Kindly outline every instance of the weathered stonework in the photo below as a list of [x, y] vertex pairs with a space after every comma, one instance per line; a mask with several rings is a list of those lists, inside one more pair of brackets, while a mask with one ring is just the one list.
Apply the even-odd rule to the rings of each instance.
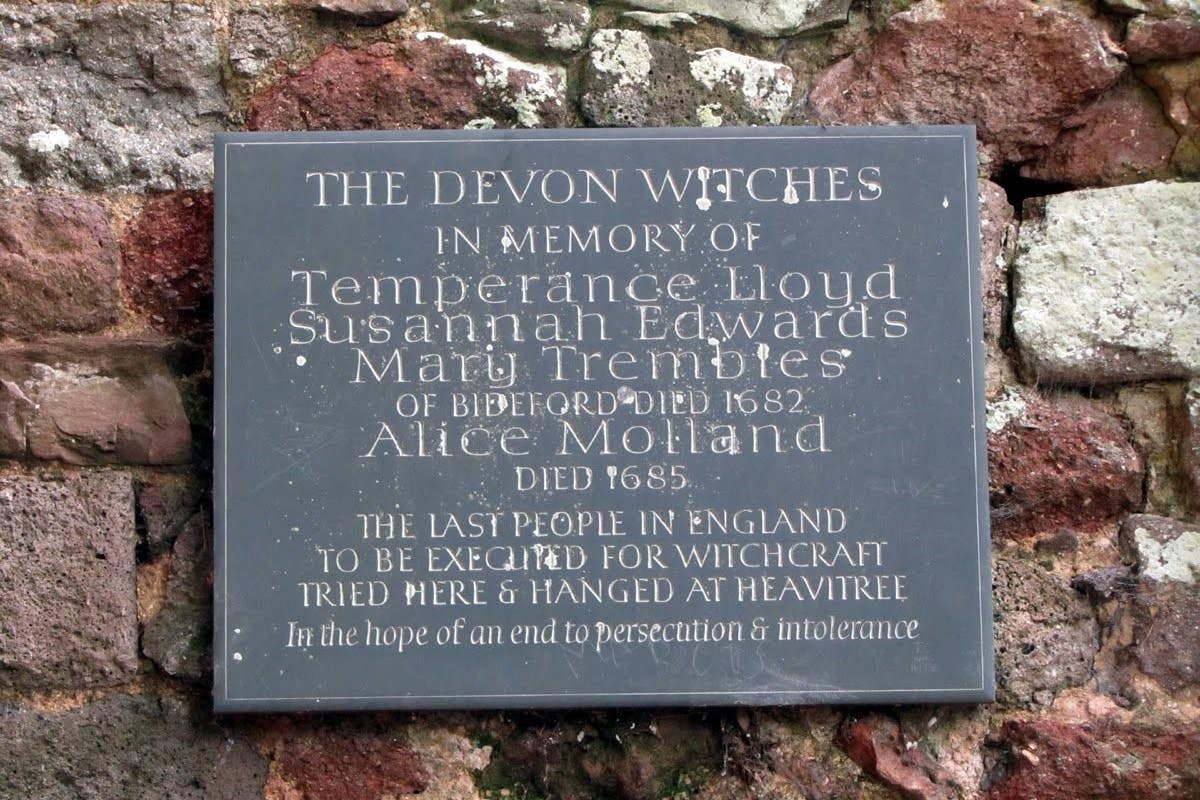
[[985, 338], [994, 343], [1001, 339], [1009, 307], [1008, 296], [1008, 275], [1017, 240], [1017, 223], [1014, 210], [1008, 202], [1006, 193], [1001, 186], [983, 179], [980, 183], [980, 216], [984, 330]]
[[[231, 4], [35, 2], [0, 6], [0, 533], [0, 797], [273, 800], [348, 798], [631, 800], [1028, 800], [1191, 800], [1200, 795], [1200, 593], [1196, 516], [1200, 511], [1200, 372], [1197, 363], [1200, 202], [1195, 182], [1200, 172], [1200, 5], [1194, 0], [800, 0], [636, 0], [620, 8], [569, 0], [499, 0], [431, 5], [408, 0], [240, 0]], [[937, 122], [977, 124], [981, 143], [981, 229], [999, 700], [971, 707], [933, 706], [284, 716], [213, 722], [208, 710], [212, 548], [208, 488], [211, 381], [211, 133], [241, 124], [252, 129], [471, 128], [574, 125], [737, 125]], [[1007, 198], [1035, 196], [1016, 214]]]
[[552, 127], [566, 121], [565, 70], [526, 63], [469, 40], [452, 40], [440, 35], [418, 36], [398, 44], [379, 43], [363, 49], [331, 47], [301, 71], [256, 95], [249, 104], [248, 127], [253, 130], [325, 130], [488, 127]]
[[1129, 434], [1120, 421], [1082, 398], [1069, 395], [1050, 397], [1010, 390], [988, 405], [989, 487], [992, 512], [992, 538], [1027, 541], [1065, 526], [1083, 530], [1094, 529], [1141, 504], [1145, 462], [1130, 442]]
[[1123, 551], [1139, 575], [1158, 581], [1171, 581], [1188, 584], [1194, 584], [1200, 581], [1200, 524], [1190, 524], [1166, 518], [1149, 515], [1132, 515], [1124, 521], [1121, 531], [1121, 541]]
[[347, 19], [362, 25], [382, 25], [393, 21], [404, 15], [410, 9], [407, 0], [291, 0], [293, 5], [314, 11], [321, 15], [342, 19]]
[[244, 800], [262, 795], [267, 765], [247, 737], [207, 718], [204, 712], [173, 696], [115, 694], [86, 704], [59, 710], [46, 710], [13, 704], [0, 706], [0, 796], [16, 798], [127, 798], [131, 800]]
[[213, 248], [213, 200], [210, 192], [176, 192], [151, 197], [124, 236], [121, 246], [123, 260], [122, 275], [126, 290], [135, 308], [148, 314], [154, 327], [187, 336], [202, 334], [212, 329]]
[[95, 338], [82, 341], [52, 340], [44, 344], [0, 347], [0, 378], [15, 385], [36, 406], [24, 425], [28, 456], [82, 465], [93, 464], [159, 465], [187, 463], [191, 457], [191, 432], [174, 379], [164, 364], [162, 344], [142, 341], [126, 341]]
[[233, 73], [241, 77], [255, 77], [267, 73], [280, 61], [297, 47], [299, 40], [292, 20], [279, 14], [277, 9], [270, 6], [257, 5], [235, 10], [230, 15], [229, 59]]
[[152, 479], [135, 485], [138, 515], [149, 556], [156, 557], [169, 550], [176, 539], [200, 510], [204, 497], [202, 490], [193, 476], [186, 475], [157, 475]]
[[905, 741], [899, 724], [894, 720], [874, 713], [847, 725], [842, 733], [845, 748], [850, 757], [865, 770], [906, 797], [918, 797], [924, 800], [954, 800], [957, 794], [952, 788], [943, 784], [937, 767], [914, 742]]
[[1003, 757], [996, 771], [997, 779], [986, 794], [987, 800], [1077, 800], [1081, 798], [1129, 798], [1148, 795], [1165, 800], [1187, 800], [1200, 792], [1200, 765], [1194, 757], [1200, 749], [1200, 725], [1170, 719], [1129, 722], [1107, 719], [1093, 721], [1059, 720], [1046, 716], [1006, 721], [995, 740]]
[[[846, 754], [844, 737], [839, 736], [843, 720], [840, 713], [826, 706], [800, 709], [772, 709], [756, 713], [754, 724], [746, 727], [745, 736], [734, 738], [735, 752], [748, 750], [745, 761], [751, 776], [751, 797], [815, 800], [837, 800], [844, 797], [867, 797], [877, 788], [879, 797], [889, 793]], [[734, 780], [727, 796], [732, 800], [746, 795], [747, 788]]]
[[1154, 92], [1134, 78], [1127, 77], [1072, 119], [1072, 125], [1031, 161], [1021, 166], [1022, 177], [1049, 182], [1083, 186], [1116, 185], [1172, 176], [1172, 161], [1179, 137], [1166, 118]]
[[1172, 692], [1200, 685], [1200, 525], [1149, 515], [1133, 515], [1123, 523], [1120, 535], [1122, 550], [1139, 581], [1135, 584], [1110, 625], [1109, 645], [1122, 651], [1117, 655], [1118, 663], [1133, 661], [1141, 673], [1155, 679]]
[[1200, 184], [1151, 182], [1129, 186], [1083, 191], [1052, 196], [1027, 205], [1015, 267], [1014, 329], [1029, 373], [1039, 381], [1059, 381], [1076, 385], [1184, 377], [1200, 372], [1200, 237], [1195, 236], [1196, 220], [1200, 218]]
[[1191, 493], [1193, 507], [1200, 509], [1200, 380], [1195, 380], [1188, 385], [1184, 399], [1186, 420], [1182, 445], [1183, 455], [1183, 465]]
[[266, 791], [281, 797], [338, 797], [347, 800], [374, 800], [378, 797], [422, 794], [431, 782], [419, 756], [396, 726], [380, 726], [348, 720], [341, 724], [309, 726], [307, 730], [281, 731], [271, 738], [272, 767]]
[[1140, 77], [1157, 92], [1168, 119], [1180, 135], [1173, 160], [1176, 167], [1189, 176], [1200, 175], [1200, 57], [1185, 61], [1155, 62], [1139, 70]]
[[211, 675], [212, 653], [212, 533], [203, 513], [197, 512], [182, 528], [173, 544], [163, 607], [145, 625], [142, 640], [142, 651], [168, 675], [199, 682]]
[[133, 592], [135, 535], [132, 486], [129, 475], [120, 471], [43, 477], [24, 476], [0, 477], [0, 608], [0, 688], [26, 690], [91, 688], [120, 684], [132, 679], [137, 667], [137, 619]]
[[115, 239], [103, 208], [87, 199], [21, 192], [0, 197], [0, 299], [0, 336], [28, 337], [60, 331], [83, 332], [96, 331], [117, 321], [121, 299], [117, 284], [117, 252]]
[[632, 0], [634, 6], [655, 11], [685, 13], [714, 18], [749, 33], [767, 36], [781, 36], [820, 29], [846, 23], [851, 0]]
[[1184, 516], [1190, 506], [1187, 457], [1185, 452], [1188, 426], [1184, 387], [1173, 383], [1150, 383], [1120, 388], [1116, 396], [1121, 416], [1128, 420], [1132, 427], [1134, 446], [1143, 454], [1146, 465], [1146, 500], [1144, 510], [1150, 513]]
[[226, 102], [221, 89], [221, 67], [211, 15], [206, 8], [196, 5], [155, 3], [83, 5], [78, 4], [0, 5], [0, 101], [7, 111], [0, 119], [0, 185], [92, 190], [99, 189], [161, 190], [207, 186], [212, 176], [211, 135], [226, 125]]
[[585, 116], [596, 125], [627, 127], [685, 125], [713, 127], [723, 125], [779, 125], [791, 111], [794, 77], [790, 69], [781, 64], [760, 60], [719, 48], [693, 52], [634, 30], [601, 29], [593, 35], [584, 69], [582, 107]]
[[650, 800], [668, 795], [672, 787], [692, 781], [698, 789], [701, 780], [719, 769], [720, 753], [714, 727], [699, 717], [662, 715], [651, 712], [633, 712], [611, 721], [559, 717], [536, 731], [508, 719], [491, 720], [486, 730], [489, 738], [498, 740], [491, 753], [491, 768], [479, 778], [480, 785], [495, 785], [503, 774], [530, 795], [559, 797], [565, 800], [581, 800], [598, 795], [626, 797], [636, 800]]
[[1153, 61], [1178, 59], [1200, 54], [1200, 11], [1193, 16], [1183, 16], [1164, 18], [1137, 16], [1129, 22], [1122, 45], [1131, 62], [1142, 63]]
[[545, 55], [568, 54], [582, 50], [587, 40], [591, 14], [587, 4], [571, 0], [488, 0], [464, 11], [461, 15], [462, 22], [476, 34], [496, 44]]
[[1035, 4], [1026, 0], [926, 0], [890, 18], [883, 32], [865, 47], [818, 76], [808, 99], [814, 121], [824, 124], [975, 123], [985, 156], [998, 168], [1003, 162], [1024, 160], [1055, 140], [1066, 119], [1117, 82], [1124, 68], [1100, 26], [1071, 11]]
[[0, 457], [21, 457], [27, 452], [27, 431], [29, 423], [36, 410], [36, 405], [14, 381], [0, 379]]
[[1089, 604], [1061, 579], [1035, 564], [1018, 558], [997, 557], [994, 564], [997, 678], [997, 698], [1001, 703], [1034, 706], [1048, 706], [1060, 690], [1084, 684], [1092, 675], [1092, 663], [1098, 648], [1099, 629]]

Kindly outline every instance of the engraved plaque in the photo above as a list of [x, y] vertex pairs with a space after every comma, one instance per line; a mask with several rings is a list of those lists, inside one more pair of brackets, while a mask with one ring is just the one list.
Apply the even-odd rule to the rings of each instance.
[[218, 135], [217, 141], [215, 706], [220, 710], [524, 707], [982, 701], [993, 697], [976, 163], [973, 128], [493, 131]]

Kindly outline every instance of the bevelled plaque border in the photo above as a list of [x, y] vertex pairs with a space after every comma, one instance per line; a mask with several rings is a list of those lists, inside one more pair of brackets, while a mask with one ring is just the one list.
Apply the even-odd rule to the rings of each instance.
[[[971, 126], [270, 133], [218, 134], [215, 147], [214, 704], [217, 711], [435, 709], [981, 702], [995, 697], [989, 542], [977, 157]], [[669, 340], [678, 353], [700, 353], [685, 380], [653, 371], [656, 342]], [[772, 337], [737, 327], [743, 309], [784, 325]], [[526, 338], [499, 336], [494, 311], [511, 312]], [[606, 299], [583, 298], [581, 277], [620, 287]], [[553, 276], [574, 293], [566, 300], [532, 289]], [[424, 317], [433, 333], [423, 340], [401, 320]], [[535, 342], [532, 324], [543, 320], [552, 334]], [[691, 310], [706, 334], [691, 339]], [[564, 390], [575, 406], [553, 405]]]

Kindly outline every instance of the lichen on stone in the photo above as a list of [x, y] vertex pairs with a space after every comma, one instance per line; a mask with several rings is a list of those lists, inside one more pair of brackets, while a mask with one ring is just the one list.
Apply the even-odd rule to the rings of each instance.
[[1053, 195], [1028, 206], [1018, 243], [1013, 320], [1015, 333], [1028, 366], [1040, 379], [1082, 384], [1185, 377], [1200, 372], [1200, 236], [1196, 236], [1200, 212], [1200, 184], [1150, 182], [1126, 186]]

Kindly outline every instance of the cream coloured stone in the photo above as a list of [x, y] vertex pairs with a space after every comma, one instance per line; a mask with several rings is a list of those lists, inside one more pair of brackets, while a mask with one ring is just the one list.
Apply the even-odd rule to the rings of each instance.
[[1200, 372], [1200, 183], [1147, 183], [1053, 195], [1028, 207], [1018, 240], [1013, 324], [1026, 364], [1038, 379], [1083, 384], [1184, 377]]

